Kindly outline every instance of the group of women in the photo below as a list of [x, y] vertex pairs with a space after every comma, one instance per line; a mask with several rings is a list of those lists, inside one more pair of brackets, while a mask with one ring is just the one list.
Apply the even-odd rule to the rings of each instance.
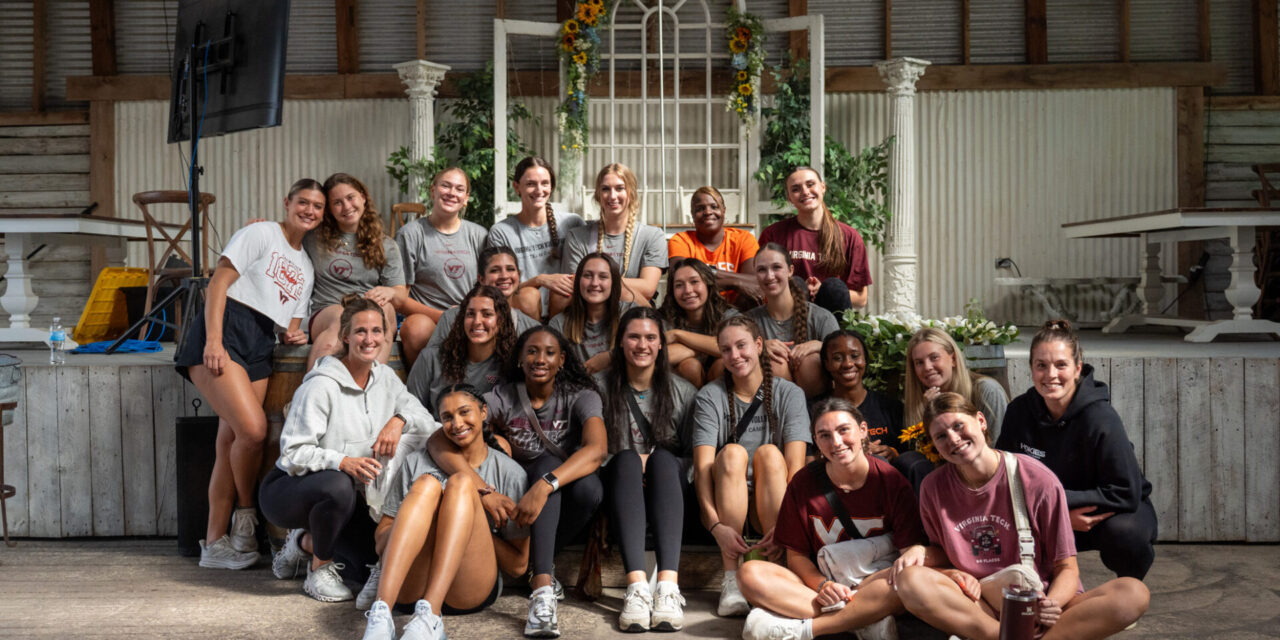
[[[972, 638], [995, 637], [1000, 591], [985, 580], [1019, 561], [1019, 537], [1003, 478], [1021, 476], [1037, 548], [1031, 573], [1040, 576], [1039, 624], [1053, 637], [1103, 637], [1137, 620], [1148, 600], [1140, 579], [1152, 562], [1155, 521], [1146, 485], [1103, 384], [1093, 380], [1069, 325], [1045, 328], [1032, 346], [1035, 387], [1010, 404], [998, 382], [968, 371], [961, 349], [942, 331], [926, 328], [911, 338], [904, 401], [867, 388], [865, 343], [856, 332], [840, 329], [834, 313], [865, 304], [870, 278], [858, 232], [831, 217], [817, 171], [800, 167], [787, 178], [787, 195], [798, 214], [766, 228], [759, 243], [746, 231], [724, 226], [727, 208], [718, 190], [704, 186], [692, 196], [693, 229], [671, 237], [639, 220], [638, 180], [626, 165], [607, 164], [595, 178], [598, 221], [555, 210], [549, 202], [556, 175], [542, 158], [526, 158], [511, 177], [522, 211], [486, 230], [462, 218], [471, 185], [461, 169], [447, 169], [432, 179], [430, 212], [388, 238], [364, 184], [347, 174], [296, 182], [285, 200], [285, 221], [252, 223], [232, 236], [210, 281], [204, 313], [192, 323], [175, 361], [221, 416], [201, 567], [243, 569], [258, 561], [257, 510], [288, 533], [271, 566], [281, 580], [305, 574], [303, 591], [320, 601], [354, 601], [367, 612], [366, 639], [397, 638], [392, 611], [412, 614], [400, 638], [443, 638], [442, 616], [477, 611], [496, 601], [507, 579], [527, 579], [531, 591], [525, 636], [559, 637], [555, 551], [585, 534], [602, 506], [622, 554], [627, 585], [617, 623], [623, 631], [679, 631], [684, 619], [678, 573], [688, 505], [721, 552], [724, 574], [717, 613], [747, 617], [744, 638], [803, 638], [844, 629], [875, 638], [892, 633], [893, 615], [908, 610], [940, 629]], [[308, 371], [287, 412], [275, 467], [258, 483], [267, 427], [262, 407], [274, 343], [303, 344], [312, 341]], [[1095, 548], [1123, 578], [1083, 592], [1074, 561], [1076, 548]], [[899, 436], [920, 422], [945, 462], [940, 468]], [[398, 330], [407, 384], [387, 365]], [[651, 531], [657, 573], [648, 576], [643, 556]], [[1003, 421], [999, 442], [1014, 458], [987, 446]]]

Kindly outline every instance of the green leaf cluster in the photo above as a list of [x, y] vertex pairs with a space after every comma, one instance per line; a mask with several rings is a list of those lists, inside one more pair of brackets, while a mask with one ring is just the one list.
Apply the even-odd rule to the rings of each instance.
[[[412, 158], [410, 150], [402, 146], [388, 157], [386, 168], [388, 175], [397, 182], [401, 196], [405, 198], [415, 177], [421, 180], [416, 200], [429, 205], [430, 180], [439, 172], [451, 166], [458, 166], [466, 173], [471, 183], [470, 199], [463, 217], [487, 228], [494, 223], [496, 211], [496, 201], [494, 191], [494, 137], [495, 119], [493, 67], [491, 62], [484, 70], [460, 76], [456, 81], [459, 97], [443, 107], [449, 121], [437, 123], [433, 158]], [[532, 121], [535, 125], [540, 122], [524, 104], [512, 101], [508, 106], [507, 168], [511, 167], [522, 158], [532, 154], [532, 150], [519, 136], [514, 127], [522, 121]], [[508, 185], [507, 199], [518, 198]]]
[[[893, 140], [890, 136], [877, 145], [866, 147], [855, 155], [839, 142], [827, 135], [825, 146], [823, 176], [827, 189], [823, 199], [835, 218], [858, 230], [866, 242], [881, 250], [891, 213], [887, 205], [889, 153]], [[810, 135], [811, 105], [808, 61], [801, 59], [792, 61], [790, 67], [773, 71], [775, 81], [774, 106], [761, 110], [766, 122], [761, 142], [761, 164], [753, 177], [767, 191], [774, 205], [782, 209], [786, 207], [785, 180], [795, 167], [810, 164]]]

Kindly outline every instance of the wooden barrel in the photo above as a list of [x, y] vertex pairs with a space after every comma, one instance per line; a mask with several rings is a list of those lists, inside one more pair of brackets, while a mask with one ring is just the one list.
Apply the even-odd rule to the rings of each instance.
[[972, 371], [991, 377], [1001, 384], [1008, 396], [1010, 393], [1008, 374], [1007, 361], [1005, 357], [1003, 345], [990, 345], [972, 344], [964, 348], [968, 368]]

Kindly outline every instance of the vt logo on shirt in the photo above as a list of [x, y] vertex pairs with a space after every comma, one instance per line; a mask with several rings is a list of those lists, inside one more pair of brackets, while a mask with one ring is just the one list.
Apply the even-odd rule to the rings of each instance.
[[[823, 545], [837, 543], [844, 528], [838, 517], [834, 517], [830, 523], [826, 523], [823, 518], [817, 515], [811, 515], [810, 519], [813, 525], [816, 536], [822, 541]], [[863, 538], [871, 536], [873, 531], [879, 533], [884, 527], [884, 518], [852, 518], [854, 524]], [[852, 540], [855, 536], [849, 536]]]
[[265, 272], [276, 284], [280, 290], [280, 297], [282, 305], [297, 300], [301, 295], [305, 287], [305, 275], [303, 269], [289, 260], [278, 252], [273, 252], [271, 260]]

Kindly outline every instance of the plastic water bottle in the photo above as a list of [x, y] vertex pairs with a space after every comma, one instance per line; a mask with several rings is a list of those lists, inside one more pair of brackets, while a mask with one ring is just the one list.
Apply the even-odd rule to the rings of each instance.
[[50, 345], [50, 364], [55, 366], [65, 364], [66, 360], [66, 355], [63, 348], [66, 337], [66, 332], [62, 325], [59, 317], [54, 317], [51, 324], [49, 341]]

